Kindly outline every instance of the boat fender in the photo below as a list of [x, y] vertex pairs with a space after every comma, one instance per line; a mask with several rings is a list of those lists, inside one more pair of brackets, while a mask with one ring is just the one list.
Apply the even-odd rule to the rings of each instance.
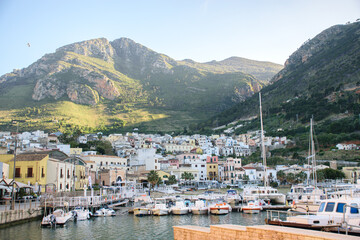
[[306, 212], [309, 212], [309, 208], [310, 207], [306, 206]]

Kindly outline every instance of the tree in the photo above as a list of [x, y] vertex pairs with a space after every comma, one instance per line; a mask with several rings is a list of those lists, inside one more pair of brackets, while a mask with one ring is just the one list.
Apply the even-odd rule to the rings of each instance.
[[170, 175], [172, 176], [169, 176], [167, 183], [168, 185], [172, 185], [177, 183], [176, 176], [174, 175]]
[[160, 178], [157, 172], [153, 170], [151, 170], [148, 175], [147, 179], [150, 184], [151, 184], [150, 188], [152, 187], [153, 190], [155, 186], [157, 184], [158, 184]]
[[191, 182], [191, 180], [195, 178], [194, 177], [193, 174], [188, 172], [184, 172], [183, 174], [182, 172], [181, 178], [185, 180], [186, 182], [186, 180], [190, 180], [190, 184]]
[[286, 173], [285, 175], [284, 171], [281, 170], [277, 172], [277, 179], [281, 182], [279, 183], [283, 183], [284, 182], [286, 178]]
[[295, 183], [296, 180], [295, 175], [294, 173], [290, 173], [286, 174], [286, 181], [291, 184]]

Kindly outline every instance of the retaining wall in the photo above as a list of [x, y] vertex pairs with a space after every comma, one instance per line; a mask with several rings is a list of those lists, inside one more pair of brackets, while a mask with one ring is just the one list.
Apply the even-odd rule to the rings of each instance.
[[13, 223], [24, 221], [29, 221], [36, 218], [40, 218], [42, 215], [42, 209], [40, 208], [32, 208], [34, 209], [29, 209], [25, 210], [21, 209], [22, 210], [14, 210], [0, 211], [0, 227], [6, 226]]
[[346, 239], [352, 240], [359, 239], [358, 237], [342, 235], [342, 234], [331, 233], [295, 228], [276, 226], [265, 225], [257, 226], [252, 226], [230, 225], [226, 224], [224, 225], [213, 225], [209, 228], [205, 227], [191, 226], [174, 226], [174, 240], [216, 240], [231, 240], [235, 239], [246, 240], [250, 240], [254, 239], [261, 240], [329, 240], [342, 240]]

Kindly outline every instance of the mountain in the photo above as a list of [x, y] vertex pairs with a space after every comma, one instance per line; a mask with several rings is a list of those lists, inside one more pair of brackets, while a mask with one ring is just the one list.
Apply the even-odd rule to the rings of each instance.
[[97, 129], [104, 130], [124, 128], [126, 126], [132, 127], [138, 125], [152, 129], [172, 130], [181, 129], [188, 124], [204, 119], [226, 109], [235, 104], [244, 100], [260, 90], [282, 67], [281, 65], [233, 57], [220, 62], [198, 63], [191, 60], [177, 61], [163, 54], [158, 53], [127, 38], [122, 38], [110, 41], [104, 38], [100, 38], [67, 45], [57, 49], [55, 53], [47, 54], [28, 67], [20, 70], [16, 70], [0, 77], [0, 101], [4, 104], [0, 105], [0, 128], [7, 129], [11, 126], [11, 119], [17, 118], [25, 121], [21, 128], [30, 129], [40, 127], [54, 130], [77, 127], [85, 131]]
[[[296, 51], [292, 54], [286, 62], [284, 68], [271, 79], [270, 84], [261, 90], [263, 111], [267, 118], [269, 131], [279, 128], [285, 128], [292, 129], [296, 128], [298, 123], [306, 124], [312, 116], [319, 124], [323, 123], [325, 128], [329, 127], [326, 131], [340, 134], [341, 129], [345, 132], [351, 133], [359, 123], [357, 116], [360, 112], [360, 22], [355, 22], [350, 24], [333, 26], [325, 30], [313, 38], [308, 40]], [[259, 115], [259, 95], [255, 95], [232, 107], [208, 121], [199, 125], [200, 128], [224, 125], [239, 119], [250, 119]], [[344, 128], [330, 129], [334, 124], [342, 119], [353, 119], [348, 123], [343, 122]]]

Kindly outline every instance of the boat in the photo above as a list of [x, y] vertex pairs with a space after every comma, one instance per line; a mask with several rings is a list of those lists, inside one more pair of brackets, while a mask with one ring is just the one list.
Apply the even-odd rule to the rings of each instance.
[[171, 207], [171, 213], [175, 215], [181, 215], [188, 214], [190, 209], [189, 206], [189, 202], [185, 203], [185, 200], [181, 199], [182, 198], [177, 198], [173, 207]]
[[101, 208], [97, 210], [94, 214], [95, 217], [100, 217], [115, 216], [116, 214], [116, 212], [112, 209], [106, 206], [102, 206]]
[[137, 207], [133, 209], [134, 215], [138, 217], [151, 215], [151, 207], [147, 206], [142, 206], [144, 207]]
[[230, 189], [226, 191], [228, 192], [227, 193], [225, 198], [228, 204], [230, 204], [232, 206], [238, 205], [241, 200], [242, 200], [240, 196], [236, 190]]
[[209, 210], [209, 207], [207, 205], [207, 201], [204, 199], [198, 199], [197, 201], [196, 199], [194, 206], [190, 208], [190, 209], [192, 213], [192, 214], [199, 215], [208, 214]]
[[232, 211], [232, 209], [231, 207], [226, 201], [222, 200], [219, 199], [209, 207], [210, 211], [211, 214], [218, 215], [223, 215], [227, 214]]
[[92, 214], [88, 209], [84, 209], [83, 207], [79, 206], [77, 207], [76, 207], [72, 210], [74, 217], [77, 221], [87, 220], [91, 218]]
[[307, 214], [292, 216], [288, 216], [285, 221], [278, 218], [272, 218], [271, 216], [265, 219], [266, 224], [275, 225], [294, 227], [317, 230], [325, 231], [338, 232], [347, 232], [351, 234], [360, 235], [360, 213], [359, 209], [360, 205], [360, 198], [356, 197], [356, 198], [346, 196], [336, 199], [328, 199], [321, 202], [316, 214]]
[[169, 209], [166, 204], [166, 199], [164, 198], [157, 198], [159, 199], [155, 199], [155, 203], [154, 208], [151, 209], [152, 214], [156, 216], [161, 216], [170, 214], [169, 213]]
[[44, 217], [43, 218], [41, 224], [42, 227], [53, 226], [62, 226], [66, 224], [69, 221], [73, 219], [73, 213], [71, 212], [66, 212], [62, 209], [56, 209], [54, 212]]
[[263, 208], [262, 209], [262, 204], [260, 200], [255, 198], [251, 200], [248, 200], [246, 204], [245, 205], [241, 207], [241, 211], [243, 211], [245, 213], [253, 214], [257, 213], [261, 213], [260, 212]]

